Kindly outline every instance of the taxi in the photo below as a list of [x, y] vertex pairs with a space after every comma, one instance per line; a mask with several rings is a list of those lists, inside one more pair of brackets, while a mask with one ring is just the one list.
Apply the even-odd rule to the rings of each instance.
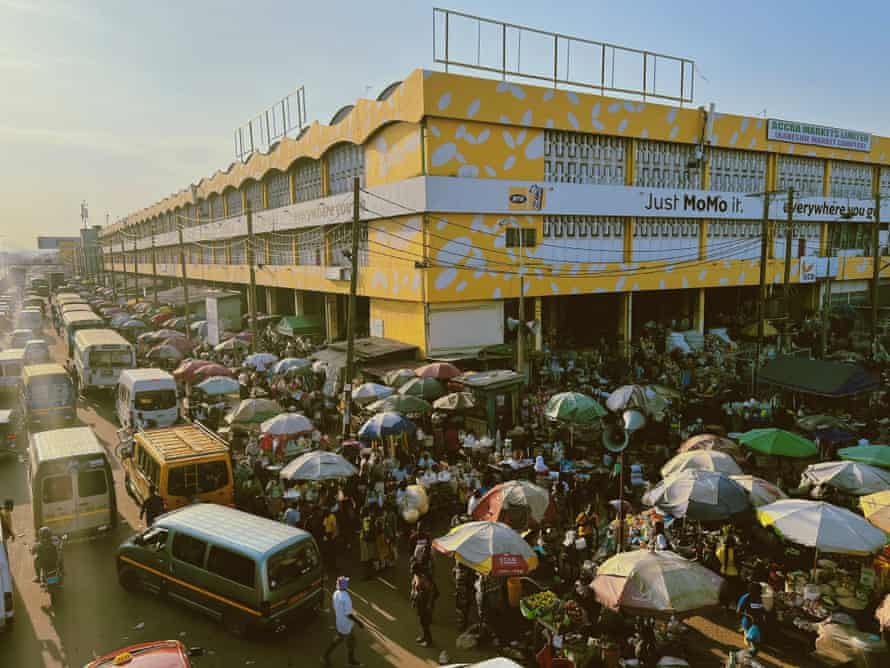
[[174, 640], [165, 640], [135, 644], [115, 651], [100, 657], [87, 664], [84, 668], [109, 668], [123, 666], [130, 668], [191, 668], [194, 664], [189, 660], [194, 657], [202, 656], [204, 652], [201, 648], [186, 648], [181, 642]]

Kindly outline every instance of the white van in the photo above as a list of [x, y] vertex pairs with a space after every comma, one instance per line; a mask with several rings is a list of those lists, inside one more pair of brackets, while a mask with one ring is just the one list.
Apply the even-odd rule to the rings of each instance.
[[28, 472], [35, 534], [41, 526], [46, 526], [57, 536], [67, 534], [73, 537], [89, 536], [108, 531], [115, 527], [118, 520], [112, 471], [106, 452], [90, 427], [75, 427], [45, 431], [31, 435]]
[[40, 332], [42, 329], [43, 316], [40, 310], [36, 308], [26, 308], [18, 313], [16, 320], [18, 328], [25, 329], [29, 329], [35, 332]]
[[24, 350], [21, 348], [12, 348], [0, 352], [0, 394], [9, 396], [13, 396], [17, 394], [21, 380], [22, 369], [24, 365]]
[[135, 356], [132, 345], [118, 333], [108, 329], [85, 329], [77, 332], [74, 337], [73, 359], [80, 386], [85, 394], [93, 389], [114, 389], [119, 382], [121, 370], [135, 368]]
[[12, 622], [14, 617], [14, 597], [10, 563], [9, 562], [9, 556], [6, 550], [6, 541], [8, 537], [4, 536], [4, 530], [1, 522], [0, 525], [0, 631], [6, 630]]
[[117, 414], [121, 426], [129, 429], [140, 428], [165, 428], [173, 425], [179, 420], [179, 411], [176, 382], [172, 375], [160, 369], [152, 368], [124, 369], [120, 374], [116, 403]]

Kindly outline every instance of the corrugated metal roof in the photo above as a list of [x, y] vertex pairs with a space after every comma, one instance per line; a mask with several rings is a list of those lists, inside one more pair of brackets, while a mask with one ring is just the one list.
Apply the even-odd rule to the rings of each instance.
[[168, 462], [200, 456], [227, 453], [229, 449], [225, 442], [208, 431], [194, 425], [188, 424], [179, 426], [150, 430], [137, 434], [137, 439], [142, 441], [150, 450], [154, 450], [158, 456]]
[[41, 432], [33, 435], [32, 447], [36, 449], [36, 457], [38, 461], [46, 461], [84, 455], [105, 455], [105, 451], [95, 435], [91, 427], [72, 427]]
[[237, 546], [241, 552], [258, 558], [268, 555], [288, 545], [308, 537], [308, 533], [281, 523], [217, 504], [199, 503], [182, 508], [167, 514], [156, 521], [155, 525], [177, 530], [187, 530], [189, 534], [202, 539], [224, 545]]
[[123, 345], [130, 346], [130, 343], [115, 331], [108, 329], [88, 329], [78, 331], [75, 335], [75, 344], [81, 346], [104, 345]]

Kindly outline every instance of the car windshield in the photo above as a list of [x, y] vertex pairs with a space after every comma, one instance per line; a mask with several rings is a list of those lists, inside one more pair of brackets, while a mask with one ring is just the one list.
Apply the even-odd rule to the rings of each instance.
[[137, 411], [153, 411], [170, 409], [176, 406], [177, 400], [175, 390], [169, 389], [167, 390], [159, 390], [138, 392], [134, 398], [134, 406]]
[[305, 575], [316, 569], [320, 562], [318, 551], [312, 539], [307, 536], [305, 539], [280, 551], [269, 558], [268, 563], [269, 590], [274, 590], [296, 582]]
[[44, 376], [31, 379], [28, 384], [27, 395], [30, 408], [37, 410], [51, 408], [59, 408], [72, 405], [74, 401], [73, 387], [70, 378], [66, 375], [61, 374], [53, 376]]

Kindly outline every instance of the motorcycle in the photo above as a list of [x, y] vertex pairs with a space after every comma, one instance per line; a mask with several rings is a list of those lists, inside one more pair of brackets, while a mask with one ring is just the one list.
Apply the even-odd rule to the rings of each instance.
[[49, 594], [51, 605], [55, 605], [62, 588], [64, 579], [63, 558], [63, 544], [67, 539], [67, 535], [64, 535], [60, 538], [52, 538], [57, 551], [56, 565], [53, 569], [43, 569], [40, 583], [41, 589]]

